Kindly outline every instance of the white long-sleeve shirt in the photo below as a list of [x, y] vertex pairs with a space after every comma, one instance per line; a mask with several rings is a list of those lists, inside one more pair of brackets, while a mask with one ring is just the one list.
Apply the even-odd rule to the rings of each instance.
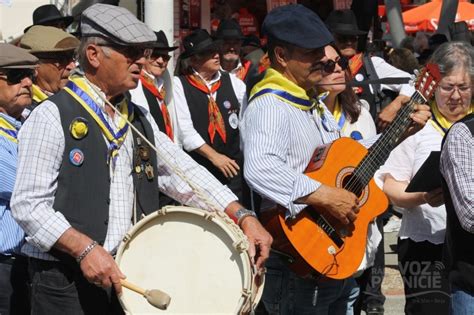
[[[385, 177], [389, 174], [397, 181], [409, 183], [431, 152], [440, 150], [443, 136], [435, 129], [431, 123], [427, 123], [422, 130], [411, 136], [406, 139], [393, 150], [384, 165], [375, 173], [375, 180], [379, 187], [383, 188]], [[399, 233], [401, 239], [410, 239], [416, 242], [428, 241], [434, 244], [442, 244], [444, 240], [446, 225], [446, 210], [444, 205], [437, 207], [433, 207], [426, 203], [415, 207], [403, 209], [403, 216]]]
[[[62, 214], [53, 208], [58, 176], [64, 152], [65, 144], [64, 135], [57, 106], [67, 106], [71, 104], [55, 104], [50, 101], [44, 101], [31, 115], [22, 128], [19, 135], [19, 159], [17, 177], [11, 203], [13, 215], [28, 236], [22, 250], [27, 256], [49, 260], [55, 259], [47, 253], [62, 235], [71, 225]], [[162, 156], [172, 163], [167, 163], [158, 156], [158, 182], [160, 190], [181, 203], [205, 209], [209, 209], [207, 205], [199, 199], [189, 186], [173, 171], [171, 164], [179, 168], [193, 182], [222, 210], [238, 198], [232, 192], [192, 159], [159, 130], [149, 112], [144, 112], [153, 129], [155, 144]], [[114, 171], [110, 173], [111, 182], [110, 191], [109, 222], [104, 248], [111, 253], [115, 252], [124, 235], [131, 228], [132, 211], [134, 191], [132, 175], [133, 141], [130, 129], [125, 140], [118, 152]], [[96, 101], [115, 132], [119, 117], [115, 114], [115, 120], [110, 118], [104, 110], [104, 104], [97, 96]], [[96, 157], [85, 155], [84, 160]], [[93, 182], [88, 189], [93, 189]], [[87, 191], [83, 194], [87, 198]]]
[[[183, 86], [179, 77], [174, 77], [173, 82], [173, 97], [178, 120], [178, 124], [179, 142], [182, 143], [184, 149], [189, 152], [198, 148], [205, 144], [204, 139], [199, 134], [194, 127], [186, 98], [185, 97]], [[238, 101], [241, 108], [245, 107], [246, 99], [246, 87], [244, 83], [234, 75], [230, 75], [231, 83]], [[221, 73], [217, 72], [213, 79], [208, 82], [205, 81], [209, 89], [215, 82], [220, 81]], [[215, 100], [217, 92], [216, 92], [211, 95]]]

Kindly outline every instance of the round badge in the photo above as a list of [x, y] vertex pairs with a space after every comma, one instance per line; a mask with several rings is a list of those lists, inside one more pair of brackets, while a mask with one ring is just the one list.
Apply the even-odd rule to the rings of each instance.
[[77, 117], [71, 122], [70, 127], [70, 131], [71, 135], [74, 139], [79, 140], [83, 138], [87, 135], [88, 131], [88, 127], [87, 125], [88, 123], [86, 119], [82, 117]]
[[364, 80], [364, 78], [363, 74], [359, 73], [357, 75], [356, 73], [355, 80], [358, 81], [359, 81], [359, 82]]
[[73, 164], [75, 166], [80, 166], [83, 164], [84, 160], [84, 154], [80, 149], [76, 148], [75, 148], [70, 151], [69, 157], [71, 164]]
[[239, 122], [238, 115], [236, 113], [232, 113], [229, 117], [229, 124], [233, 129], [237, 129], [238, 127]]
[[352, 131], [350, 135], [351, 138], [355, 140], [359, 140], [363, 139], [362, 134], [358, 131]]
[[226, 109], [230, 109], [231, 107], [231, 103], [230, 102], [226, 100], [226, 101], [223, 102], [223, 105]]

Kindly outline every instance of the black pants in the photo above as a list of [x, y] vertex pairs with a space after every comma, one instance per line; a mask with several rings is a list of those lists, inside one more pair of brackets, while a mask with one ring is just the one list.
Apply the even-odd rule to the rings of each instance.
[[10, 257], [0, 255], [0, 314], [5, 315], [11, 314], [12, 315], [25, 315], [30, 313], [28, 287], [28, 281], [27, 258], [22, 256]]
[[100, 314], [124, 314], [116, 295], [112, 289], [104, 289], [89, 283], [83, 276], [81, 271], [77, 265], [72, 265], [35, 259], [30, 259], [29, 266], [29, 270], [31, 281], [31, 314], [59, 315]]
[[405, 307], [405, 314], [414, 314], [418, 315], [427, 314], [435, 314], [440, 315], [445, 314], [449, 314], [449, 296], [448, 283], [442, 261], [442, 252], [443, 244], [436, 245], [427, 241], [419, 242], [415, 242], [409, 239], [398, 239], [398, 255], [399, 269], [403, 280], [406, 300]]
[[355, 315], [361, 314], [361, 310], [366, 310], [367, 307], [376, 306], [380, 307], [384, 305], [385, 297], [382, 292], [382, 284], [384, 276], [385, 261], [383, 223], [383, 216], [378, 216], [376, 220], [377, 227], [382, 235], [382, 239], [378, 247], [373, 266], [365, 270], [361, 276], [355, 279], [360, 287], [360, 293], [355, 305], [354, 312]]

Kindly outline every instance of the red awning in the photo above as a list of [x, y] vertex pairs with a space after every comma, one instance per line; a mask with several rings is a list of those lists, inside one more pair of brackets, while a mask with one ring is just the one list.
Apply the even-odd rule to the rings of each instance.
[[[420, 31], [435, 32], [438, 26], [440, 13], [442, 5], [442, 0], [435, 0], [433, 1], [404, 12], [402, 14], [406, 32], [415, 32]], [[458, 9], [455, 20], [456, 22], [460, 21], [464, 21], [467, 23], [470, 30], [474, 30], [474, 4], [461, 0], [458, 4]]]

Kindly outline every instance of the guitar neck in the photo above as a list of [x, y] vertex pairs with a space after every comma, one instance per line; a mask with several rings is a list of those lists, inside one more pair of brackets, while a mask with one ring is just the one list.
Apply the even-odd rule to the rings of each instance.
[[411, 98], [408, 104], [407, 104], [399, 110], [394, 120], [380, 137], [369, 150], [369, 152], [356, 168], [354, 172], [355, 177], [358, 181], [358, 185], [351, 185], [351, 190], [358, 190], [368, 185], [369, 182], [381, 165], [383, 165], [388, 158], [390, 153], [397, 144], [404, 133], [407, 129], [411, 122], [410, 114], [414, 112], [414, 104], [422, 104], [426, 102], [426, 100], [417, 90]]

